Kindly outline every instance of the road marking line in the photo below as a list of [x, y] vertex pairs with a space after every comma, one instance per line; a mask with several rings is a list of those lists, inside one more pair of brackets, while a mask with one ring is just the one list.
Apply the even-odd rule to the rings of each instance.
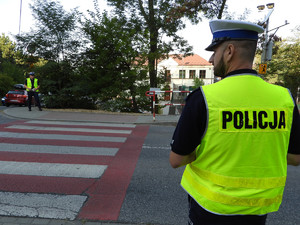
[[[150, 126], [146, 125], [138, 125], [133, 131], [126, 142], [121, 146], [119, 152], [114, 158], [101, 178], [95, 181], [94, 185], [87, 189], [85, 193], [89, 195], [89, 198], [82, 208], [77, 218], [79, 219], [98, 220], [104, 220], [109, 221], [114, 220], [118, 220], [121, 208], [126, 195], [127, 189], [129, 185], [137, 163]], [[108, 185], [110, 184], [116, 184], [114, 185]]]
[[48, 121], [30, 120], [32, 121], [27, 121], [24, 123], [43, 124], [50, 124], [67, 125], [74, 125], [91, 126], [96, 126], [113, 127], [119, 127], [134, 128], [137, 126], [133, 124], [124, 124], [106, 123], [98, 123], [80, 122], [75, 122], [57, 121]]
[[36, 139], [42, 139], [61, 140], [68, 140], [87, 141], [106, 142], [125, 142], [127, 138], [122, 137], [118, 137], [94, 136], [73, 135], [66, 135], [46, 134], [37, 134], [25, 133], [5, 132], [0, 132], [0, 137], [11, 138], [15, 138]]
[[95, 165], [73, 164], [47, 163], [25, 162], [4, 161], [0, 161], [0, 174], [28, 175], [41, 176], [69, 177], [88, 178], [97, 178], [101, 177], [107, 167], [103, 165]]
[[159, 149], [166, 150], [170, 150], [171, 147], [167, 146], [157, 146], [143, 145], [143, 149]]
[[16, 129], [21, 129], [32, 130], [51, 131], [69, 131], [84, 132], [101, 133], [120, 134], [131, 134], [132, 131], [130, 130], [119, 130], [101, 129], [97, 129], [79, 128], [75, 128], [57, 127], [43, 127], [35, 126], [17, 125], [12, 125], [5, 128]]
[[76, 217], [80, 209], [83, 205], [87, 198], [86, 196], [74, 195], [60, 195], [44, 194], [28, 193], [0, 192], [0, 214], [3, 215], [12, 216], [33, 217], [59, 219], [68, 219], [72, 220], [76, 219]]
[[88, 147], [66, 146], [60, 146], [38, 145], [17, 144], [1, 143], [0, 143], [0, 152], [18, 152], [35, 153], [39, 153], [60, 154], [64, 154], [85, 155], [89, 155], [110, 156], [115, 156], [119, 149], [117, 148], [92, 147]]

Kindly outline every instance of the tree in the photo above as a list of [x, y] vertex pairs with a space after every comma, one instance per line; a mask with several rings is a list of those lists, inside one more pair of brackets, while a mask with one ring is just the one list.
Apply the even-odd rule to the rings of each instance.
[[204, 85], [204, 81], [201, 79], [196, 77], [195, 79], [194, 77], [194, 84], [193, 89], [195, 89], [199, 87]]
[[[148, 52], [147, 56], [148, 60], [148, 67], [150, 78], [150, 87], [157, 87], [157, 72], [156, 70], [157, 60], [172, 51], [176, 51], [183, 52], [187, 54], [191, 54], [192, 48], [183, 38], [175, 32], [182, 29], [186, 26], [181, 18], [186, 17], [194, 23], [197, 23], [201, 20], [201, 16], [212, 18], [218, 16], [220, 18], [225, 7], [226, 0], [215, 0], [211, 1], [201, 0], [192, 0], [188, 1], [182, 0], [157, 0], [159, 1], [151, 0], [144, 1], [140, 0], [107, 0], [108, 4], [114, 7], [117, 15], [121, 15], [128, 16], [132, 23], [136, 24], [136, 31], [139, 32], [144, 33], [144, 38], [148, 45]], [[165, 36], [171, 39], [170, 41], [166, 41]], [[198, 13], [200, 10], [202, 14]]]
[[264, 78], [271, 80], [275, 78], [277, 84], [289, 88], [293, 96], [297, 97], [297, 90], [300, 85], [300, 40], [299, 36], [300, 32], [300, 27], [297, 27], [295, 34], [295, 38], [288, 38], [286, 41], [276, 42], [276, 50], [273, 55], [271, 60], [268, 64], [267, 76]]
[[[143, 68], [145, 61], [143, 52], [146, 47], [143, 43], [143, 38], [138, 31], [136, 33], [135, 25], [129, 21], [123, 16], [119, 16], [109, 17], [107, 13], [100, 14], [97, 10], [97, 4], [95, 5], [96, 13], [90, 12], [92, 19], [87, 19], [83, 22], [85, 35], [90, 42], [90, 45], [82, 57], [84, 60], [80, 71], [83, 77], [81, 84], [82, 87], [88, 87], [85, 94], [93, 97], [94, 100], [101, 100], [101, 106], [110, 110], [131, 111], [138, 112], [145, 106], [145, 102], [144, 94], [149, 87], [147, 80], [147, 74]], [[110, 101], [114, 101], [113, 105]]]
[[[6, 37], [3, 33], [0, 37], [0, 72], [3, 76], [0, 78], [7, 80], [5, 77], [9, 77], [10, 82], [8, 83], [15, 83], [24, 82], [23, 70], [23, 66], [21, 61], [21, 57], [20, 53], [16, 50], [16, 44], [11, 41], [7, 35]], [[0, 87], [6, 91], [14, 85], [6, 86], [4, 85]]]
[[1, 97], [5, 96], [5, 94], [9, 91], [10, 87], [12, 87], [14, 83], [12, 78], [6, 75], [0, 73], [0, 93]]
[[16, 54], [16, 47], [15, 43], [14, 43], [10, 40], [8, 36], [6, 36], [3, 32], [2, 35], [0, 37], [0, 45], [1, 59], [5, 59], [3, 58], [10, 60], [12, 62], [16, 61], [14, 59], [14, 58]]
[[69, 108], [86, 107], [83, 103], [90, 102], [83, 99], [81, 95], [77, 95], [78, 85], [77, 78], [75, 71], [75, 66], [77, 61], [78, 53], [82, 44], [80, 40], [80, 34], [78, 29], [80, 13], [75, 8], [69, 12], [65, 11], [59, 1], [53, 0], [34, 0], [34, 3], [30, 7], [36, 22], [34, 29], [23, 35], [16, 35], [18, 47], [24, 54], [24, 58], [28, 64], [35, 64], [34, 69], [41, 81], [41, 92], [45, 95], [44, 99], [47, 107], [64, 107]]
[[47, 60], [59, 62], [72, 58], [72, 56], [80, 46], [80, 42], [77, 35], [74, 33], [78, 19], [81, 14], [75, 9], [71, 10], [71, 12], [66, 12], [63, 8], [59, 1], [49, 0], [34, 0], [34, 4], [30, 4], [33, 16], [36, 22], [35, 29], [31, 29], [31, 31], [23, 35], [17, 35], [18, 45], [23, 50]]

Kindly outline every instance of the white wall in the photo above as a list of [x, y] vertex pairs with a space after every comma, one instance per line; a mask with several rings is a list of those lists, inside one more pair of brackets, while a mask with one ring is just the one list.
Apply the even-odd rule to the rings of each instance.
[[[178, 63], [174, 60], [170, 58], [165, 60], [164, 60], [158, 64], [158, 71], [169, 70], [170, 70], [171, 76], [171, 81], [170, 85], [173, 89], [174, 85], [179, 86], [184, 86], [189, 87], [194, 85], [193, 79], [189, 79], [189, 71], [191, 70], [195, 70], [196, 72], [196, 77], [199, 78], [200, 70], [206, 70], [206, 77], [207, 78], [203, 79], [205, 85], [207, 85], [213, 83], [214, 81], [213, 66], [187, 66], [189, 65], [182, 66], [178, 66]], [[185, 79], [179, 78], [179, 71], [181, 70], [185, 70]]]

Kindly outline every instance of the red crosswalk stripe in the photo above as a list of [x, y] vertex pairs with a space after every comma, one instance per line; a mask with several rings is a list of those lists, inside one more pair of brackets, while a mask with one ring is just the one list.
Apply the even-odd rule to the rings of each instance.
[[[77, 217], [81, 219], [102, 220], [117, 220], [126, 194], [127, 189], [131, 179], [145, 139], [148, 132], [149, 126], [140, 125], [132, 126], [115, 126], [105, 125], [97, 126], [97, 124], [93, 126], [83, 124], [51, 124], [51, 122], [44, 124], [37, 122], [29, 121], [16, 121], [14, 122], [0, 125], [0, 144], [5, 144], [6, 148], [1, 148], [0, 162], [22, 162], [47, 164], [82, 165], [103, 165], [107, 166], [100, 178], [70, 177], [62, 177], [38, 175], [38, 176], [19, 174], [8, 174], [2, 173], [0, 167], [0, 191], [10, 192], [33, 193], [40, 193], [89, 196], [87, 200], [82, 207]], [[54, 146], [58, 148], [71, 147], [98, 148], [118, 148], [117, 154], [107, 155], [80, 154], [49, 152], [32, 152], [24, 150], [18, 152], [18, 150], [11, 151], [8, 146], [15, 146], [17, 145], [29, 149], [33, 146], [44, 148], [48, 146]], [[48, 135], [60, 135], [61, 139], [50, 139], [44, 138]], [[95, 137], [91, 140], [79, 140], [75, 138], [80, 137]], [[64, 135], [70, 137], [74, 136], [74, 140], [63, 140]], [[26, 137], [28, 134], [37, 135], [35, 139]], [[125, 141], [116, 141], [112, 138], [125, 138]], [[99, 137], [105, 137], [104, 141], [99, 141]], [[112, 140], [108, 140], [111, 136]]]

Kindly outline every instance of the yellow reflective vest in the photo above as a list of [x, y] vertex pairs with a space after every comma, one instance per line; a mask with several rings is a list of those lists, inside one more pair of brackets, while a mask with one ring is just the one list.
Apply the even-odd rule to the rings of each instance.
[[[31, 79], [29, 78], [27, 78], [27, 87], [32, 88], [32, 87]], [[38, 86], [38, 79], [36, 78], [34, 78], [34, 87], [33, 88], [37, 88]], [[30, 91], [30, 89], [25, 89], [28, 91]], [[37, 92], [39, 92], [38, 88], [36, 91]]]
[[216, 214], [233, 215], [261, 215], [278, 210], [281, 203], [287, 174], [287, 153], [292, 122], [294, 103], [289, 91], [285, 88], [267, 83], [257, 76], [253, 75], [243, 74], [228, 77], [212, 85], [203, 86], [202, 90], [207, 108], [207, 126], [205, 134], [196, 150], [196, 160], [186, 166], [181, 183], [182, 187], [205, 209]]

